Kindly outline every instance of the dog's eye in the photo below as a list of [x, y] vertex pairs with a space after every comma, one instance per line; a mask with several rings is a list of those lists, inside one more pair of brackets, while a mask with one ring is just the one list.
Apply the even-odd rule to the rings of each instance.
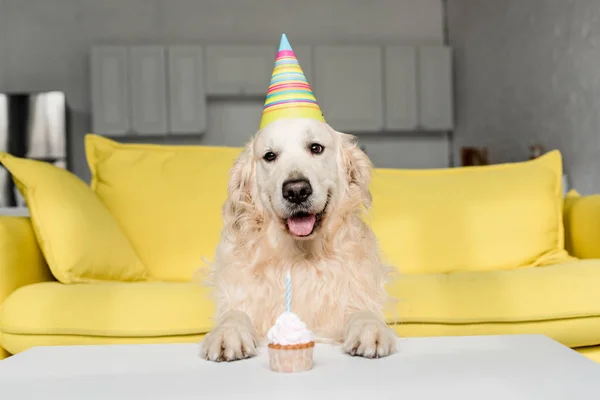
[[317, 143], [312, 143], [310, 146], [310, 150], [312, 154], [320, 154], [324, 151], [324, 147], [321, 145]]
[[265, 161], [270, 162], [274, 161], [277, 157], [277, 156], [274, 152], [270, 151], [268, 153], [267, 151], [263, 157], [263, 158]]

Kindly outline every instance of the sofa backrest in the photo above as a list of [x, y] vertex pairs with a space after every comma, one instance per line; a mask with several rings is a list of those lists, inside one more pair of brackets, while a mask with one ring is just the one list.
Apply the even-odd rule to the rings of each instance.
[[388, 263], [395, 266], [403, 273], [449, 273], [453, 272], [503, 270], [555, 263], [569, 258], [564, 248], [562, 177], [562, 161], [559, 151], [552, 151], [537, 159], [524, 162], [485, 166], [427, 170], [376, 170], [372, 184], [373, 206], [370, 219]]

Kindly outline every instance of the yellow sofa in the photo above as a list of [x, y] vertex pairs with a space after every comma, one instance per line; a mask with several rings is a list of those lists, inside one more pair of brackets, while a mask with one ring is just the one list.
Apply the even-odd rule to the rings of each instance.
[[[0, 343], [3, 357], [40, 345], [197, 342], [211, 329], [214, 308], [207, 289], [194, 278], [202, 257], [210, 258], [220, 232], [220, 208], [225, 197], [229, 168], [240, 149], [119, 144], [90, 135], [85, 145], [93, 177], [91, 188], [83, 188], [71, 178], [21, 161], [0, 158], [14, 176], [30, 207], [31, 217], [0, 217]], [[420, 336], [543, 333], [600, 362], [600, 196], [580, 196], [574, 191], [563, 199], [559, 182], [562, 172], [559, 154], [555, 153], [534, 161], [496, 166], [424, 171], [375, 170], [372, 186], [374, 205], [369, 217], [387, 260], [402, 272], [388, 285], [389, 292], [400, 301], [387, 312], [388, 321], [401, 336]], [[104, 238], [97, 248], [84, 246], [89, 237], [101, 237], [103, 227], [86, 227], [85, 213], [93, 209], [86, 193], [73, 200], [68, 193], [89, 190], [100, 198], [130, 242], [136, 257], [128, 274], [119, 276], [118, 267], [108, 276], [94, 263], [101, 256], [89, 257], [94, 251], [106, 252], [112, 238]], [[87, 265], [91, 271], [61, 270], [63, 263], [73, 262], [72, 252], [78, 254], [73, 265]], [[56, 244], [48, 232], [64, 232], [71, 242]], [[114, 253], [101, 262], [118, 266], [119, 254]], [[166, 201], [182, 198], [177, 207], [165, 206]], [[47, 204], [49, 197], [70, 207]], [[142, 264], [148, 275], [136, 272]], [[73, 215], [84, 219], [72, 224]], [[205, 168], [191, 168], [199, 163]]]

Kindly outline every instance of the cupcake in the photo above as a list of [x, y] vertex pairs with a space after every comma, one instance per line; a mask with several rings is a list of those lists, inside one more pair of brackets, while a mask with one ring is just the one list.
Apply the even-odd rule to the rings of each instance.
[[296, 314], [288, 311], [280, 315], [277, 319], [273, 327], [268, 331], [267, 338], [269, 343], [268, 348], [270, 368], [276, 372], [299, 372], [309, 370], [313, 367], [313, 352], [315, 343], [313, 334]]

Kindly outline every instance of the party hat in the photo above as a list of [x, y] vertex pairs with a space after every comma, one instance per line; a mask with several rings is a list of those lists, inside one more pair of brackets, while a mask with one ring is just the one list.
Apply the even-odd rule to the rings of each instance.
[[280, 119], [299, 118], [309, 118], [325, 122], [323, 115], [310, 86], [304, 74], [288, 40], [284, 33], [281, 38], [280, 45], [276, 58], [272, 75], [263, 110], [260, 126], [261, 129], [270, 123]]

